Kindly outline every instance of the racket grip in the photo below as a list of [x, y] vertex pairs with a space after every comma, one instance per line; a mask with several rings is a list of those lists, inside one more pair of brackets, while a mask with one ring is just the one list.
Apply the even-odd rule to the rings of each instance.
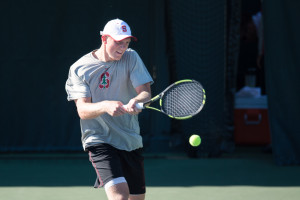
[[137, 107], [135, 108], [142, 109], [144, 108], [143, 103], [138, 103], [135, 105]]
[[[145, 108], [143, 107], [143, 103], [138, 103], [134, 106], [136, 106], [136, 108], [141, 109]], [[127, 109], [127, 105], [123, 105], [124, 108]]]

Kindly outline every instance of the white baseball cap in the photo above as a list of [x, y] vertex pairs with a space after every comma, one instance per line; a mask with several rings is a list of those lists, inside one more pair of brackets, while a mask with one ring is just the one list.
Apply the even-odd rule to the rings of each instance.
[[131, 30], [128, 24], [122, 20], [118, 19], [114, 19], [114, 20], [109, 21], [105, 26], [103, 31], [100, 31], [100, 35], [104, 36], [108, 36], [112, 37], [115, 41], [120, 41], [126, 38], [133, 38], [134, 41], [137, 41], [137, 38], [131, 35]]

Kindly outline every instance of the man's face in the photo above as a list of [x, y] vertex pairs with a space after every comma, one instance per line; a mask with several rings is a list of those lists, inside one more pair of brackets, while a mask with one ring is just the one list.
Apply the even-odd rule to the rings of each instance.
[[108, 36], [106, 39], [106, 53], [107, 53], [109, 57], [109, 61], [111, 61], [120, 60], [124, 53], [128, 48], [129, 45], [131, 41], [131, 38], [126, 38], [120, 41], [116, 41], [112, 38]]

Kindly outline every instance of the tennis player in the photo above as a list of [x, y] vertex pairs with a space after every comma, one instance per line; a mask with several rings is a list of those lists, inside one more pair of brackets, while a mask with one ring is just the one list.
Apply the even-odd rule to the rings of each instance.
[[85, 151], [89, 152], [89, 158], [93, 167], [95, 168], [97, 176], [94, 188], [104, 187], [109, 200], [115, 199], [122, 200], [141, 200], [145, 199], [145, 182], [143, 156], [141, 154], [141, 150], [143, 146], [138, 119], [138, 114], [142, 111], [134, 107], [136, 103], [150, 100], [151, 96], [151, 92], [150, 85], [154, 82], [137, 52], [132, 49], [128, 48], [131, 40], [138, 40], [131, 34], [131, 30], [127, 23], [119, 19], [115, 19], [110, 21], [105, 25], [104, 30], [100, 32], [102, 43], [99, 49], [94, 50], [82, 57], [70, 67], [68, 78], [66, 84], [67, 97], [69, 101], [74, 100], [76, 104], [81, 126], [83, 147]]

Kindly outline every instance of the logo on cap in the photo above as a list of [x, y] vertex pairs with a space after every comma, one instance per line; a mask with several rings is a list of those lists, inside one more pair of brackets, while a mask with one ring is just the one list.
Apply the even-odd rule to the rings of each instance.
[[127, 29], [125, 25], [122, 26], [122, 31], [125, 32], [127, 32]]

